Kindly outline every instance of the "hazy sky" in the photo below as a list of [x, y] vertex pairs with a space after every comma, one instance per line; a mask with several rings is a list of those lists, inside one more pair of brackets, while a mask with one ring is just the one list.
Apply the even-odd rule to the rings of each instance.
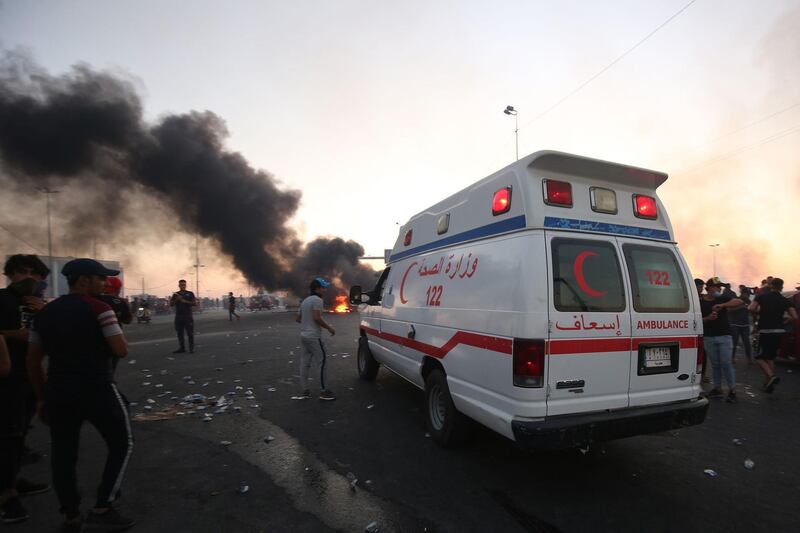
[[[717, 274], [733, 282], [755, 283], [768, 274], [782, 276], [790, 284], [800, 281], [800, 1], [759, 1], [699, 0], [614, 66], [539, 120], [532, 120], [621, 55], [684, 6], [690, 0], [614, 1], [366, 1], [139, 1], [133, 2], [80, 1], [0, 3], [0, 48], [25, 47], [42, 66], [59, 75], [79, 61], [135, 79], [151, 120], [167, 113], [209, 109], [226, 120], [230, 134], [228, 146], [304, 195], [295, 223], [305, 238], [332, 234], [361, 242], [369, 254], [379, 255], [396, 240], [397, 224], [429, 205], [510, 163], [514, 158], [514, 120], [501, 112], [509, 103], [519, 110], [521, 154], [554, 149], [666, 171], [671, 177], [659, 192], [671, 214], [679, 243], [696, 277], [711, 276], [711, 243], [718, 243]], [[192, 236], [178, 235], [171, 241], [132, 252], [142, 260], [128, 271], [129, 279], [145, 275], [148, 287], [158, 287], [190, 274]], [[225, 259], [208, 257], [208, 242], [203, 245], [202, 295], [246, 290]], [[0, 230], [1, 252], [31, 251]], [[27, 235], [35, 243], [46, 243], [45, 233]], [[117, 251], [101, 249], [99, 255], [113, 260]]]

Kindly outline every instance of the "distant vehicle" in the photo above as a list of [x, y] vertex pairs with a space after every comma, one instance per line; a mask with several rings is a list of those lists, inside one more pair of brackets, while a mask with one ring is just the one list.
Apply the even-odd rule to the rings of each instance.
[[402, 226], [388, 262], [374, 289], [364, 294], [358, 285], [351, 288], [350, 303], [362, 305], [357, 366], [362, 379], [373, 380], [381, 364], [425, 391], [427, 428], [436, 442], [447, 447], [464, 439], [470, 418], [527, 448], [587, 447], [592, 442], [668, 430], [703, 423], [709, 402], [699, 397], [703, 347], [701, 310], [689, 269], [675, 243], [673, 228], [655, 190], [668, 179], [663, 173], [558, 152], [545, 151], [532, 154], [419, 213]]
[[149, 324], [151, 321], [151, 314], [149, 308], [143, 306], [139, 306], [136, 312], [137, 323], [142, 324], [142, 323]]

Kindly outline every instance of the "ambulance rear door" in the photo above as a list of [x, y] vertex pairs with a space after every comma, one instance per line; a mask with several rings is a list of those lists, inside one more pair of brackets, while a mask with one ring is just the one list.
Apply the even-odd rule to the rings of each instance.
[[548, 232], [547, 251], [550, 276], [549, 321], [549, 338], [547, 344], [547, 416], [581, 413], [625, 408], [629, 405], [630, 358], [631, 326], [619, 247], [615, 238], [601, 235]]
[[630, 366], [630, 406], [639, 406], [684, 400], [696, 397], [698, 392], [694, 390], [698, 340], [690, 290], [695, 290], [690, 285], [690, 276], [674, 245], [670, 243], [662, 243], [623, 238], [617, 238], [622, 250], [629, 285], [632, 334]]

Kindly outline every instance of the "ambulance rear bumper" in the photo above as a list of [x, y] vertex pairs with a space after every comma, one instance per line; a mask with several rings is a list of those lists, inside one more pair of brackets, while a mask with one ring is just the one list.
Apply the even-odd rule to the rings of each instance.
[[703, 422], [709, 407], [709, 401], [703, 397], [698, 399], [654, 406], [637, 407], [616, 411], [589, 414], [554, 416], [538, 421], [513, 420], [511, 424], [516, 442], [523, 448], [540, 450], [579, 447], [586, 447], [591, 443], [671, 430], [699, 424]]

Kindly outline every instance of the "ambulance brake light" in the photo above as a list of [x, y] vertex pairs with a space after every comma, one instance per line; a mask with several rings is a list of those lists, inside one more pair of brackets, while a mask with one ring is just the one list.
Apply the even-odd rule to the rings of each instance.
[[639, 195], [633, 194], [634, 208], [634, 215], [640, 218], [651, 219], [657, 219], [657, 208], [655, 199], [652, 197], [644, 195]]
[[411, 244], [412, 240], [412, 231], [410, 228], [406, 233], [404, 239], [404, 246], [408, 246]]
[[513, 341], [513, 383], [515, 386], [531, 388], [539, 388], [543, 386], [545, 345], [545, 340], [523, 339], [515, 339]]
[[573, 201], [571, 183], [565, 182], [545, 179], [543, 182], [544, 188], [545, 204], [563, 207], [573, 207]]
[[495, 216], [508, 212], [511, 206], [511, 187], [505, 187], [495, 192], [493, 197], [492, 206], [492, 214]]
[[697, 345], [696, 368], [696, 374], [702, 375], [702, 371], [704, 360], [704, 346], [703, 335], [697, 337]]

